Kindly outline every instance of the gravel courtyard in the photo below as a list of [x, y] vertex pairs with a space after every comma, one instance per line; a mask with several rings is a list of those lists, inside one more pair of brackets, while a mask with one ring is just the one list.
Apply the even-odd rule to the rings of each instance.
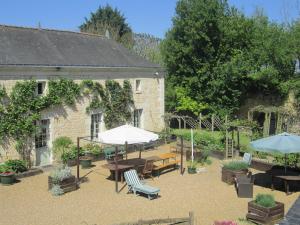
[[[221, 220], [228, 219], [237, 221], [240, 225], [239, 219], [245, 218], [247, 210], [247, 203], [249, 199], [238, 198], [235, 191], [234, 187], [221, 182], [221, 164], [219, 160], [213, 158], [213, 163], [206, 167], [207, 171], [193, 175], [185, 174], [181, 177], [179, 170], [170, 172], [162, 175], [158, 178], [151, 179], [147, 179], [147, 183], [160, 188], [160, 198], [151, 201], [144, 197], [127, 194], [127, 186], [118, 194], [115, 193], [115, 183], [108, 179], [109, 171], [101, 167], [104, 161], [94, 163], [95, 167], [89, 169], [81, 170], [81, 176], [85, 175], [87, 181], [81, 184], [77, 191], [71, 192], [59, 197], [54, 197], [47, 190], [47, 181], [49, 172], [23, 179], [18, 183], [11, 186], [4, 186], [0, 185], [0, 225], [108, 225], [123, 222], [132, 222], [142, 218], [145, 219], [150, 219], [170, 217], [187, 217], [190, 210], [195, 212], [196, 224], [201, 225], [212, 225], [214, 220]], [[270, 189], [257, 186], [254, 186], [254, 196], [258, 193], [271, 193], [275, 195], [275, 200], [285, 203], [285, 213], [290, 208], [292, 204], [298, 197], [298, 193], [286, 196], [284, 192], [275, 191], [271, 192]], [[143, 152], [142, 157], [150, 156], [170, 151], [168, 146], [162, 146], [159, 150]], [[138, 151], [129, 155], [130, 158], [138, 157]], [[122, 189], [123, 184], [118, 185]]]

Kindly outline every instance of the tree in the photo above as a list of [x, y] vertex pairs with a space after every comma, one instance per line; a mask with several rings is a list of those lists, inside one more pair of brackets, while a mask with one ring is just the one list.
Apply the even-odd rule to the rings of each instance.
[[111, 38], [121, 43], [125, 46], [129, 48], [133, 47], [133, 35], [132, 30], [126, 22], [124, 15], [116, 8], [114, 10], [111, 6], [107, 5], [105, 7], [101, 7], [101, 6], [97, 9], [95, 13], [92, 12], [89, 19], [85, 18], [85, 22], [79, 27], [81, 32], [85, 32], [103, 35], [108, 31]]
[[[196, 101], [199, 105], [207, 106], [202, 109], [216, 113], [223, 114], [235, 113], [249, 93], [260, 91], [264, 94], [281, 94], [280, 83], [293, 77], [294, 55], [291, 47], [289, 30], [284, 26], [272, 23], [260, 13], [249, 19], [233, 7], [229, 7], [227, 0], [179, 0], [176, 7], [176, 13], [173, 19], [173, 27], [167, 32], [166, 37], [162, 44], [162, 53], [168, 74], [167, 78], [166, 101], [177, 99], [174, 92], [177, 86], [183, 88], [186, 96], [184, 100]], [[177, 111], [176, 103], [166, 102], [167, 111]], [[189, 111], [189, 104], [184, 104]]]

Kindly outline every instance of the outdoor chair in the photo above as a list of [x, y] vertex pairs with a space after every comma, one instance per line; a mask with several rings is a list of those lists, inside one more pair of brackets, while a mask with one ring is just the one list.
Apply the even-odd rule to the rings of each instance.
[[252, 157], [253, 156], [249, 153], [244, 153], [242, 161], [248, 164], [249, 165], [251, 165]]
[[137, 170], [129, 170], [124, 173], [124, 177], [128, 186], [128, 192], [133, 192], [136, 196], [137, 194], [137, 192], [146, 194], [147, 195], [149, 200], [150, 200], [154, 197], [158, 197], [158, 192], [159, 194], [160, 189], [155, 187], [152, 187], [141, 182], [136, 171]]
[[235, 185], [238, 197], [241, 198], [252, 198], [253, 196], [253, 191], [254, 177], [253, 177], [251, 172], [249, 172], [248, 175], [242, 175], [235, 178]]
[[141, 172], [141, 178], [144, 179], [145, 179], [146, 176], [150, 176], [152, 179], [153, 180], [152, 172], [153, 170], [153, 160], [146, 160], [143, 170]]

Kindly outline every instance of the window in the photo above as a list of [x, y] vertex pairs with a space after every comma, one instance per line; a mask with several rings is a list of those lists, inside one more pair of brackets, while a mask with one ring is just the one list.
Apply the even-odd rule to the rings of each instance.
[[46, 82], [38, 82], [37, 85], [37, 91], [36, 89], [37, 95], [43, 95], [44, 93], [45, 88], [46, 84]]
[[135, 88], [136, 92], [141, 92], [141, 80], [136, 80], [135, 84]]
[[47, 120], [42, 120], [36, 123], [37, 127], [38, 125], [38, 130], [35, 137], [35, 147], [38, 148], [47, 147], [48, 143], [49, 129], [49, 123], [50, 123], [49, 119], [45, 119]]
[[95, 137], [97, 138], [98, 136], [99, 131], [100, 133], [100, 128], [101, 118], [102, 114], [100, 113], [96, 113], [98, 114], [92, 114], [91, 117], [91, 137], [92, 141]]
[[141, 123], [142, 109], [135, 109], [133, 113], [133, 121], [134, 127], [138, 127], [141, 128]]

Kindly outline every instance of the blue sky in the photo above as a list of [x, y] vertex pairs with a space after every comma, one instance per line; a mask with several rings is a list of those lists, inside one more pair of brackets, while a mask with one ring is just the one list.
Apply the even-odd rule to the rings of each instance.
[[[99, 5], [106, 5], [107, 3], [117, 8], [123, 13], [134, 32], [141, 33], [148, 33], [163, 38], [166, 31], [171, 27], [172, 23], [171, 19], [175, 12], [176, 0], [71, 0], [7, 0], [0, 2], [0, 24], [32, 27], [36, 27], [40, 21], [42, 28], [47, 28], [67, 30], [78, 31], [78, 26], [83, 22], [85, 17], [89, 17], [91, 11], [95, 11]], [[230, 5], [234, 5], [245, 13], [246, 15], [251, 16], [257, 5], [262, 8], [272, 21], [281, 22], [290, 21], [299, 17], [300, 7], [300, 0], [229, 0]]]

